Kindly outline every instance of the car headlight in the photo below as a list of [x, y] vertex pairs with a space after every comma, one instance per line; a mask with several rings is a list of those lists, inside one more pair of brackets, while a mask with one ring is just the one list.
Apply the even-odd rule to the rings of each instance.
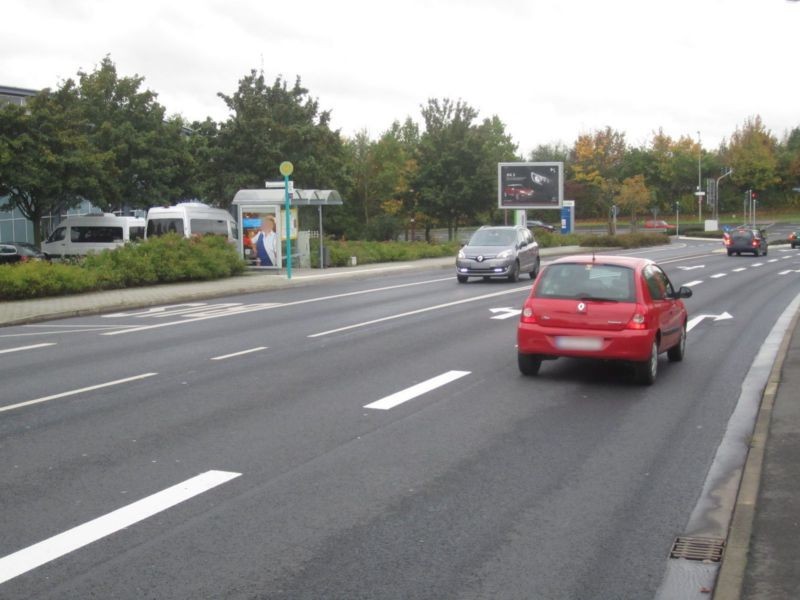
[[465, 258], [466, 258], [466, 256], [463, 250], [459, 250], [458, 254], [458, 258], [462, 259]]
[[513, 252], [510, 248], [501, 252], [497, 255], [497, 258], [504, 259], [509, 257], [512, 256]]

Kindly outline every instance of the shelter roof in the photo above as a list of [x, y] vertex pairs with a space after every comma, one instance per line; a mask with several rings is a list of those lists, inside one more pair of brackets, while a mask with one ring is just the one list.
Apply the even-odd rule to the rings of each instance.
[[[344, 204], [342, 199], [337, 190], [305, 190], [294, 188], [290, 195], [290, 206], [331, 206]], [[285, 201], [283, 188], [266, 188], [264, 189], [248, 189], [240, 190], [235, 194], [232, 204], [236, 205], [243, 204], [283, 205]]]

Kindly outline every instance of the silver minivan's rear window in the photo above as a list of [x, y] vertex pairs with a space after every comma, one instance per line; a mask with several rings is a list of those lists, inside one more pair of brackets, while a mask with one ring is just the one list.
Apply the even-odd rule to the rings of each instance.
[[595, 263], [566, 263], [550, 265], [543, 270], [537, 283], [535, 296], [541, 298], [584, 299], [597, 299], [624, 302], [635, 302], [634, 271], [627, 267]]
[[167, 234], [168, 233], [176, 233], [183, 236], [184, 234], [183, 220], [179, 218], [160, 218], [156, 219], [151, 219], [147, 221], [147, 236], [150, 237]]

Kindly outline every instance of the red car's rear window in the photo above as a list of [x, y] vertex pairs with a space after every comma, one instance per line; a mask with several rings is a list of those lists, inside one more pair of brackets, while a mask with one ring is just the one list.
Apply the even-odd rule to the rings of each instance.
[[601, 299], [622, 302], [636, 302], [633, 270], [624, 266], [590, 263], [566, 263], [550, 265], [542, 271], [534, 293], [535, 297], [548, 298], [581, 299]]

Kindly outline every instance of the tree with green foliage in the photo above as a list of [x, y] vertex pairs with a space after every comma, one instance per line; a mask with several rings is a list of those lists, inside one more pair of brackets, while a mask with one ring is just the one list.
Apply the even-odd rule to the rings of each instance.
[[570, 157], [570, 148], [561, 142], [550, 144], [541, 144], [537, 146], [529, 153], [528, 160], [531, 162], [563, 162], [565, 165], [565, 169], [568, 168]]
[[623, 212], [629, 215], [632, 231], [636, 229], [640, 215], [646, 212], [652, 201], [652, 194], [646, 185], [644, 175], [640, 174], [623, 180], [620, 187], [617, 202]]
[[584, 215], [591, 216], [608, 216], [609, 230], [611, 234], [615, 233], [612, 229], [611, 207], [614, 203], [621, 184], [627, 149], [625, 134], [607, 127], [603, 130], [598, 130], [591, 134], [581, 134], [576, 141], [571, 154], [572, 178], [576, 183], [583, 184], [586, 196], [577, 199]]
[[779, 171], [779, 176], [783, 184], [780, 191], [784, 203], [789, 206], [796, 206], [800, 205], [800, 127], [796, 127], [786, 134], [778, 149]]
[[192, 160], [185, 138], [186, 129], [180, 118], [165, 119], [165, 109], [158, 103], [154, 92], [141, 89], [144, 78], [137, 75], [121, 78], [108, 55], [92, 73], [79, 72], [78, 92], [84, 117], [90, 128], [89, 140], [98, 150], [113, 157], [112, 162], [103, 173], [97, 173], [101, 188], [99, 195], [90, 199], [92, 203], [104, 209], [142, 208], [176, 201], [191, 196], [194, 191]]
[[77, 89], [73, 81], [67, 79], [57, 91], [46, 89], [30, 99], [26, 106], [7, 105], [0, 110], [0, 196], [8, 196], [8, 208], [16, 208], [33, 223], [34, 241], [38, 245], [42, 238], [42, 219], [49, 215], [57, 215], [79, 204], [83, 198], [95, 198], [102, 188], [103, 177], [113, 161], [112, 154], [97, 149], [90, 141], [90, 124], [86, 118]]
[[421, 111], [426, 128], [420, 138], [418, 157], [418, 173], [413, 186], [418, 196], [419, 208], [448, 228], [449, 238], [452, 239], [459, 222], [472, 222], [480, 212], [491, 212], [496, 202], [496, 170], [498, 162], [515, 159], [516, 147], [505, 132], [505, 125], [496, 117], [486, 119], [479, 125], [473, 124], [479, 115], [476, 110], [461, 101], [430, 99]]
[[643, 173], [649, 186], [654, 192], [658, 208], [662, 210], [669, 210], [675, 202], [680, 202], [684, 210], [690, 210], [697, 200], [693, 194], [696, 190], [698, 159], [700, 149], [696, 141], [688, 136], [682, 136], [676, 140], [659, 129], [654, 135], [648, 147], [644, 150], [648, 158], [648, 167]]
[[759, 115], [755, 117], [747, 119], [741, 128], [737, 128], [723, 152], [728, 164], [734, 169], [731, 178], [735, 185], [742, 191], [750, 189], [764, 191], [780, 183], [778, 171], [777, 139], [765, 127]]
[[219, 125], [218, 130], [209, 141], [210, 151], [207, 165], [213, 185], [205, 185], [212, 195], [209, 199], [217, 205], [228, 206], [239, 189], [262, 188], [265, 180], [276, 180], [280, 178], [278, 168], [281, 162], [288, 160], [294, 164], [294, 181], [297, 188], [333, 189], [337, 187], [342, 177], [343, 147], [339, 132], [330, 129], [330, 112], [320, 110], [318, 101], [309, 97], [308, 90], [301, 85], [300, 77], [291, 88], [279, 75], [271, 86], [266, 83], [263, 72], [252, 71], [240, 80], [238, 89], [232, 95], [218, 94], [230, 110], [231, 116]]

